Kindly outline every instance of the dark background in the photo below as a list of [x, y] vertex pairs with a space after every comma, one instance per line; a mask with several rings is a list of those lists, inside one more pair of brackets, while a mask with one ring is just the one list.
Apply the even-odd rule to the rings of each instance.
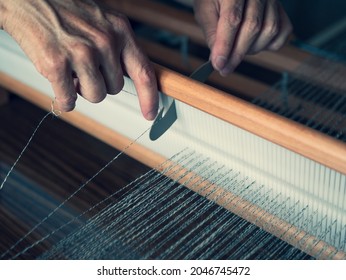
[[294, 32], [296, 36], [300, 39], [304, 40], [308, 40], [322, 31], [327, 27], [336, 22], [340, 20], [346, 16], [346, 1], [342, 0], [281, 0], [282, 3], [294, 26]]

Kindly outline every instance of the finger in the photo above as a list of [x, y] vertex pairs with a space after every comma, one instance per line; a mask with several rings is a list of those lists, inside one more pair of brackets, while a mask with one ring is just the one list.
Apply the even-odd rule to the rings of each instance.
[[267, 3], [264, 14], [263, 24], [262, 29], [260, 34], [256, 40], [252, 45], [250, 50], [248, 53], [250, 54], [254, 54], [259, 52], [265, 49], [267, 49], [268, 46], [278, 34], [280, 30], [280, 22], [279, 11], [278, 7], [277, 2], [273, 0], [269, 0]]
[[119, 15], [109, 15], [108, 18], [112, 24], [114, 29], [119, 37], [119, 42], [123, 42], [122, 43], [119, 49], [121, 49], [120, 56], [123, 68], [123, 71], [127, 73], [133, 81], [137, 91], [140, 107], [143, 115], [147, 120], [152, 120], [156, 117], [158, 109], [158, 94], [157, 83], [154, 69], [147, 57], [138, 46], [134, 39], [134, 35], [131, 27], [126, 17]]
[[123, 62], [127, 72], [130, 77], [133, 81], [137, 91], [141, 110], [144, 117], [149, 120], [152, 120], [156, 117], [158, 109], [158, 94], [157, 83], [155, 73], [153, 67], [150, 62], [146, 55], [140, 50], [134, 41], [128, 43], [124, 48], [122, 54]]
[[55, 94], [55, 105], [57, 108], [59, 110], [67, 112], [73, 110], [75, 106], [77, 95], [74, 84], [70, 67], [66, 67], [68, 68], [64, 71], [60, 71], [57, 75], [56, 78], [51, 81], [52, 88]]
[[221, 75], [225, 76], [232, 72], [239, 64], [243, 59], [250, 49], [252, 45], [256, 40], [261, 32], [264, 13], [265, 5], [265, 1], [248, 1], [244, 12], [244, 16], [242, 24], [239, 30], [235, 41], [234, 46], [230, 54], [229, 60], [227, 64], [220, 72]]
[[220, 9], [220, 15], [217, 27], [215, 42], [212, 48], [211, 60], [215, 69], [221, 72], [226, 66], [229, 58], [234, 46], [234, 42], [242, 22], [245, 2], [244, 0], [231, 0], [229, 1], [224, 1]]
[[291, 22], [283, 8], [280, 4], [278, 6], [280, 22], [280, 29], [277, 34], [277, 35], [269, 44], [266, 48], [269, 50], [275, 51], [279, 49], [284, 45], [292, 31], [292, 26]]
[[209, 49], [212, 49], [215, 42], [218, 22], [219, 18], [219, 8], [214, 5], [209, 5], [211, 4], [206, 5], [203, 1], [195, 1], [194, 4], [194, 12], [196, 20], [200, 26], [204, 34]]
[[110, 32], [105, 34], [99, 35], [97, 40], [95, 42], [101, 55], [100, 56], [101, 65], [100, 66], [100, 71], [104, 79], [105, 84], [106, 88], [108, 94], [116, 94], [120, 92], [124, 85], [123, 73], [121, 64], [120, 60], [121, 46], [115, 44], [114, 39], [117, 35]]
[[100, 67], [100, 71], [104, 79], [106, 87], [106, 92], [109, 94], [115, 95], [121, 91], [124, 85], [124, 81], [122, 68], [119, 59], [115, 60], [109, 59], [108, 62], [105, 58], [102, 63]]
[[79, 93], [87, 100], [93, 103], [97, 103], [102, 101], [106, 96], [107, 91], [104, 79], [100, 70], [96, 52], [92, 49], [85, 45], [80, 45], [74, 49], [73, 66], [74, 70], [78, 78], [79, 84]]

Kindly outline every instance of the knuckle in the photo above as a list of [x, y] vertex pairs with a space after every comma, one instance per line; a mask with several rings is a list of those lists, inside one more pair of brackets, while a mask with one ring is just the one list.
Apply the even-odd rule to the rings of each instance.
[[242, 9], [239, 7], [235, 7], [229, 12], [223, 15], [225, 20], [229, 25], [229, 26], [233, 27], [237, 27], [241, 24], [243, 17]]
[[124, 85], [124, 80], [122, 76], [122, 79], [117, 80], [117, 83], [116, 83], [112, 85], [107, 86], [107, 94], [114, 95], [118, 94], [123, 89]]
[[38, 68], [42, 75], [46, 77], [50, 82], [54, 82], [60, 79], [61, 75], [65, 74], [67, 67], [68, 63], [68, 59], [65, 56], [57, 54], [57, 55], [46, 56], [45, 58], [44, 65], [40, 64]]
[[269, 49], [273, 51], [277, 51], [283, 46], [283, 42], [275, 42], [271, 44], [269, 48]]
[[110, 47], [112, 43], [111, 35], [107, 32], [98, 32], [95, 37], [95, 42], [99, 47], [102, 50], [106, 50], [110, 49]]
[[207, 41], [208, 47], [211, 48], [216, 39], [216, 30], [212, 29], [209, 29], [204, 31], [205, 37]]
[[118, 30], [124, 32], [126, 32], [131, 29], [131, 27], [130, 23], [128, 19], [125, 15], [121, 14], [117, 14], [116, 16], [114, 15], [111, 16], [111, 22], [112, 22], [114, 27]]
[[273, 22], [269, 24], [266, 24], [264, 28], [266, 35], [273, 38], [274, 37], [278, 34], [279, 30], [279, 26], [278, 22]]
[[58, 104], [59, 109], [63, 110], [64, 111], [68, 111], [73, 110], [74, 106], [75, 108], [75, 104], [77, 97], [78, 96], [69, 95], [71, 96], [60, 97], [56, 97], [56, 100]]
[[254, 17], [252, 17], [246, 20], [246, 27], [247, 31], [253, 34], [255, 34], [259, 33], [262, 27], [262, 21], [260, 17], [256, 16]]
[[148, 63], [144, 65], [143, 65], [138, 72], [138, 80], [143, 84], [147, 85], [151, 84], [154, 79], [155, 75], [155, 73], [153, 67]]
[[73, 55], [77, 61], [90, 61], [94, 56], [94, 51], [92, 47], [89, 44], [85, 43], [79, 42], [72, 45], [71, 50], [73, 51]]

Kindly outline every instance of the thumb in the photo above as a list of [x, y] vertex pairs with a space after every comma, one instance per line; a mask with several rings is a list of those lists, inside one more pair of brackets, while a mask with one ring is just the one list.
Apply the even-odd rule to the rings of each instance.
[[219, 13], [218, 10], [215, 5], [214, 5], [210, 3], [205, 3], [205, 1], [196, 1], [198, 0], [194, 1], [194, 10], [195, 18], [197, 22], [200, 26], [204, 34], [209, 49], [212, 49], [214, 45], [216, 38], [217, 29], [219, 17]]

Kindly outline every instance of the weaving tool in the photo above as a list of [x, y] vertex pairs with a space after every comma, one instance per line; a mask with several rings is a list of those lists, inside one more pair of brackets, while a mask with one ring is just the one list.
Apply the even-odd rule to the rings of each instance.
[[[261, 204], [256, 205], [257, 197], [252, 202], [249, 197], [242, 198], [240, 193], [225, 192], [222, 187], [215, 193], [218, 203], [225, 205], [222, 201], [238, 201], [229, 209], [251, 221], [310, 254], [320, 258], [344, 258], [345, 222], [345, 148], [344, 144], [311, 130], [304, 128], [249, 104], [228, 96], [223, 93], [161, 68], [157, 69], [162, 91], [208, 113], [204, 113], [185, 104], [177, 101], [178, 122], [153, 144], [149, 139], [142, 142], [145, 147], [157, 151], [142, 161], [155, 166], [174, 155], [178, 153], [187, 146], [192, 147], [201, 154], [240, 172], [247, 178], [256, 178], [257, 186], [256, 194], [270, 194], [269, 201], [280, 198], [275, 202], [287, 210], [270, 213], [270, 204], [266, 210], [265, 195]], [[107, 118], [103, 118], [100, 114], [90, 115], [91, 104], [81, 102], [77, 105], [79, 112], [98, 122], [97, 127], [101, 129], [96, 132], [100, 138], [105, 131], [121, 131], [126, 137], [134, 139], [140, 129], [147, 125], [136, 112], [140, 112], [136, 106], [135, 96], [123, 94], [120, 98], [110, 100], [104, 104], [103, 111], [107, 111]], [[36, 73], [14, 44], [4, 35], [2, 43], [5, 47], [4, 54], [1, 58], [5, 65], [12, 65], [6, 61], [18, 61], [34, 76], [30, 77], [19, 76], [18, 69], [1, 68], [1, 71], [24, 82], [53, 96], [47, 85]], [[125, 115], [136, 121], [137, 127], [128, 129], [120, 124], [115, 124], [109, 121]], [[307, 221], [311, 217], [311, 224], [296, 224], [285, 214], [281, 217], [275, 216], [279, 213], [285, 213], [290, 210], [306, 217], [297, 221]], [[33, 92], [27, 98], [40, 102], [44, 106], [47, 102]], [[130, 80], [126, 80], [125, 91], [136, 93]], [[237, 125], [270, 140], [265, 140], [236, 127]], [[80, 114], [76, 111], [74, 124], [83, 119]], [[3, 76], [2, 83], [9, 87], [11, 80]], [[117, 140], [120, 146], [128, 140], [121, 137]], [[200, 92], [211, 98], [201, 101]], [[193, 89], [188, 90], [183, 86], [188, 83]], [[198, 127], [189, 120], [199, 120]], [[140, 148], [140, 153], [148, 153], [146, 149]], [[308, 143], [304, 138], [310, 139], [312, 143]], [[289, 150], [298, 151], [302, 156]], [[29, 91], [24, 85], [23, 91]], [[215, 115], [223, 121], [211, 116]], [[120, 115], [114, 116], [115, 111]], [[294, 173], [298, 175], [292, 179]], [[192, 189], [196, 184], [191, 184]], [[186, 169], [192, 168], [187, 165]], [[309, 176], [304, 178], [305, 173]]]
[[[150, 131], [150, 136], [149, 136], [151, 140], [155, 140], [159, 138], [165, 131], [167, 131], [176, 120], [177, 118], [176, 109], [174, 99], [167, 97], [162, 97], [161, 93], [161, 99], [164, 98], [165, 104], [158, 114], [154, 122]], [[190, 76], [190, 78], [203, 83], [207, 80], [208, 76], [212, 73], [213, 69], [211, 62], [208, 61], [194, 71]]]

